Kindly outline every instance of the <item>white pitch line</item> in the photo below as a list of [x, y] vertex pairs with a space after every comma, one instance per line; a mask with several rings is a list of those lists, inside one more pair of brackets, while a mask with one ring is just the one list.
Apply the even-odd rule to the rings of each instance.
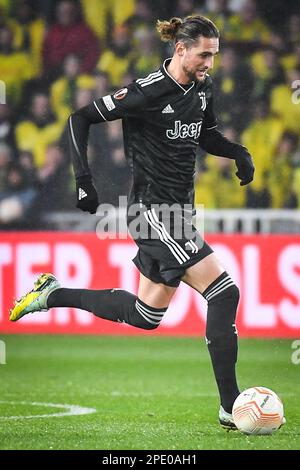
[[0, 404], [19, 405], [39, 406], [42, 407], [54, 408], [65, 409], [65, 411], [57, 413], [42, 414], [38, 415], [12, 416], [0, 416], [0, 420], [12, 420], [23, 419], [46, 418], [59, 417], [68, 416], [83, 415], [95, 413], [96, 409], [92, 408], [82, 407], [78, 405], [60, 404], [47, 403], [39, 402], [15, 401], [0, 400]]

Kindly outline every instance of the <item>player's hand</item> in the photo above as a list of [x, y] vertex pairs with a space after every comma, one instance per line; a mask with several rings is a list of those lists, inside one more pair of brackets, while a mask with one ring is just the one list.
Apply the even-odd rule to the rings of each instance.
[[243, 186], [249, 184], [253, 179], [253, 177], [255, 169], [252, 158], [246, 147], [242, 146], [241, 145], [241, 150], [240, 154], [235, 160], [238, 171], [236, 172], [236, 176], [241, 180], [240, 182], [240, 186]]
[[93, 184], [91, 176], [83, 176], [76, 178], [76, 192], [77, 202], [76, 207], [83, 211], [88, 212], [92, 214], [96, 213], [97, 208], [99, 204], [97, 192]]

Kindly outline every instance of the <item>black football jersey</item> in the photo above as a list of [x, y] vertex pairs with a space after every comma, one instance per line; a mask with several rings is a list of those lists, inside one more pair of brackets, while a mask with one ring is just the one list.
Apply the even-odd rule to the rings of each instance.
[[[171, 59], [167, 59], [159, 69], [144, 78], [140, 78], [115, 93], [96, 100], [90, 105], [87, 114], [91, 117], [90, 122], [110, 121], [121, 118], [123, 122], [124, 146], [126, 157], [129, 161], [133, 174], [133, 184], [130, 201], [146, 205], [166, 203], [170, 204], [175, 203], [182, 205], [192, 203], [193, 195], [196, 152], [197, 147], [201, 141], [201, 129], [214, 129], [217, 125], [213, 109], [212, 86], [212, 81], [208, 74], [204, 82], [193, 82], [184, 86], [178, 83], [167, 71], [167, 66]], [[76, 126], [71, 119], [70, 128], [74, 149], [78, 154], [82, 151], [78, 142]]]

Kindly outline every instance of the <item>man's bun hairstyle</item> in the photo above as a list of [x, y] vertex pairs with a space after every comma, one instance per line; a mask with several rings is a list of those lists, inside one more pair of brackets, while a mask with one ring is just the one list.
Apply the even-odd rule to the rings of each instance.
[[169, 20], [169, 21], [165, 20], [161, 21], [157, 19], [157, 23], [156, 28], [160, 35], [162, 41], [167, 42], [175, 40], [176, 35], [178, 30], [182, 23], [183, 22], [181, 18], [174, 17]]
[[176, 42], [181, 41], [185, 43], [186, 47], [190, 47], [198, 40], [199, 36], [207, 38], [219, 38], [219, 31], [213, 22], [204, 16], [198, 15], [192, 15], [183, 19], [174, 17], [169, 20], [157, 21], [156, 28], [162, 41], [167, 42], [172, 41]]

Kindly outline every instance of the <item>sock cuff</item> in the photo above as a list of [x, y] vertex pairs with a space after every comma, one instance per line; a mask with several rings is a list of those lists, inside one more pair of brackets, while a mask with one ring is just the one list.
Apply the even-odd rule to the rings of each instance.
[[148, 305], [142, 301], [137, 297], [136, 303], [137, 303], [143, 308], [152, 312], [153, 313], [158, 313], [162, 312], [165, 313], [167, 311], [168, 307], [160, 308], [155, 308], [151, 306]]
[[230, 287], [235, 285], [233, 281], [226, 271], [224, 271], [220, 276], [208, 286], [202, 294], [203, 297], [208, 301], [212, 299], [214, 297], [220, 294], [225, 290]]
[[159, 309], [149, 306], [137, 298], [136, 302], [135, 303], [135, 308], [136, 310], [146, 322], [146, 324], [150, 324], [154, 327], [158, 327], [159, 326], [165, 312], [166, 312], [167, 308], [159, 308]]

